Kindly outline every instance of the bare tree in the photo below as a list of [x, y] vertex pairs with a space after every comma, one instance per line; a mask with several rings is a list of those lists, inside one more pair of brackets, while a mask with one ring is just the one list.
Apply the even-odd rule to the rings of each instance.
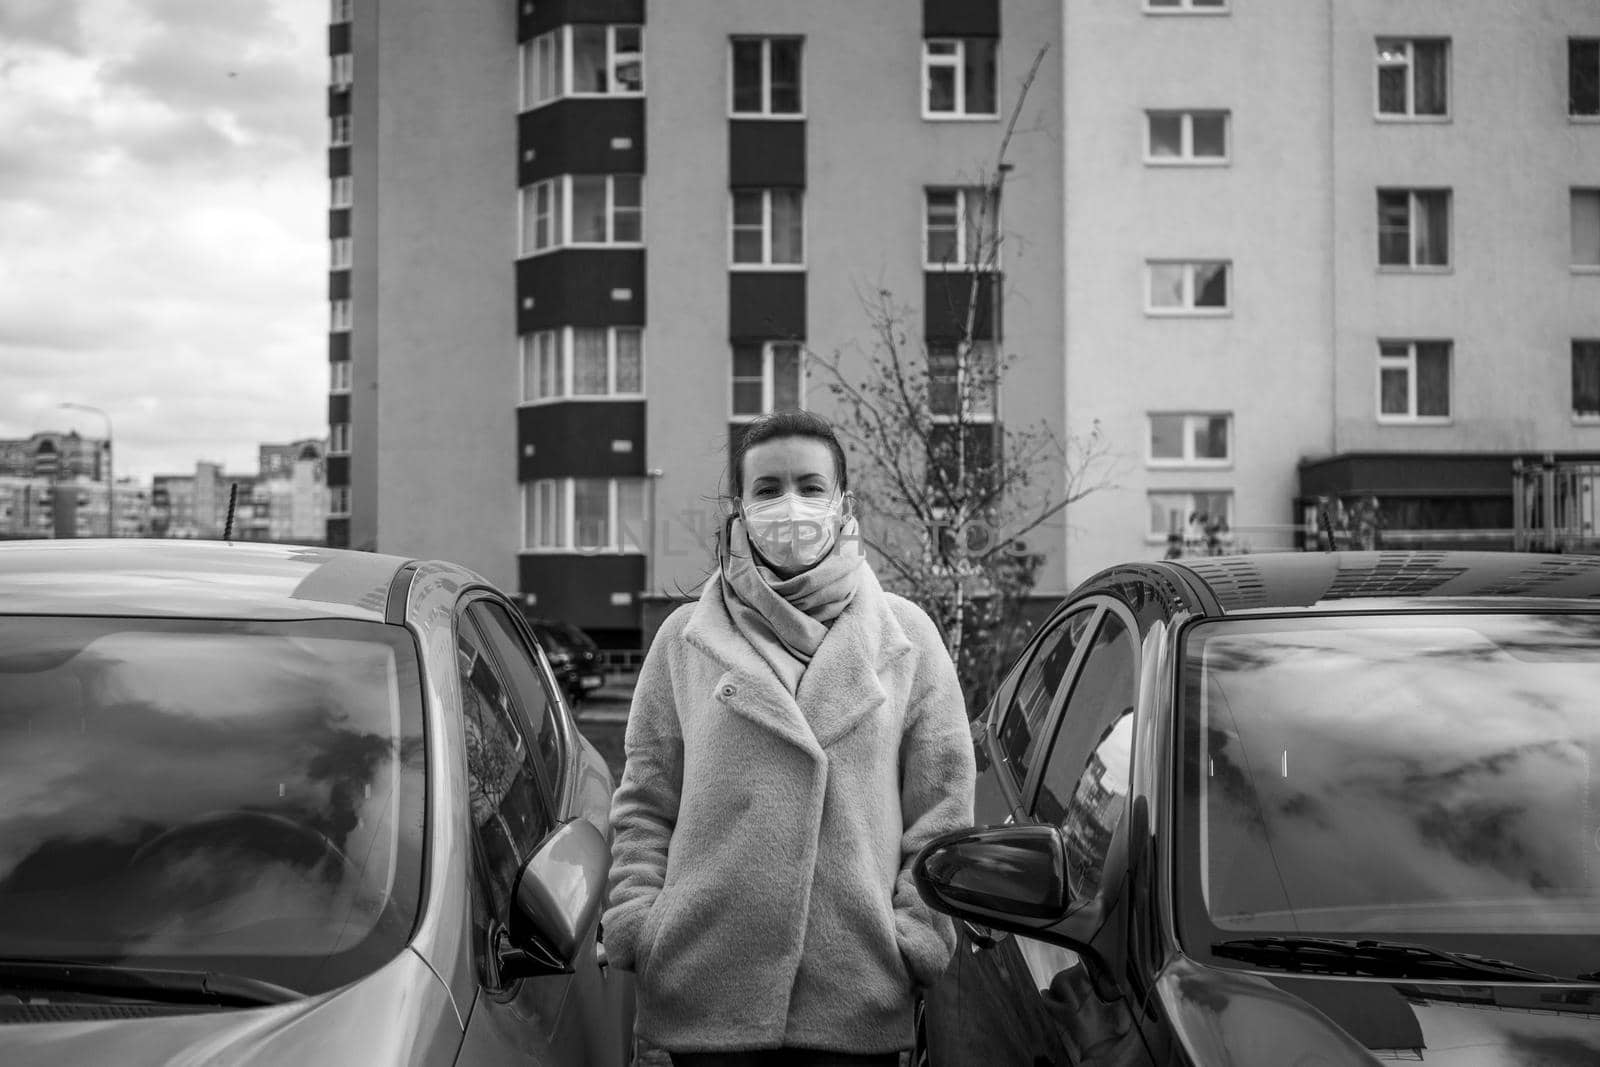
[[[1000, 198], [1008, 170], [1007, 153], [1030, 86], [1049, 47], [1043, 47], [1025, 76], [996, 153], [974, 186], [949, 192], [951, 225], [936, 250], [949, 268], [945, 296], [955, 327], [949, 340], [929, 343], [911, 326], [913, 313], [884, 287], [860, 293], [872, 340], [863, 360], [806, 352], [806, 360], [835, 400], [837, 430], [852, 455], [852, 484], [862, 512], [862, 535], [889, 587], [924, 607], [941, 627], [973, 714], [983, 708], [1028, 631], [1023, 609], [1044, 558], [1027, 540], [1071, 504], [1107, 484], [1109, 449], [1097, 423], [1084, 434], [1061, 437], [1046, 423], [1017, 427], [1000, 422], [997, 401], [1016, 353], [1001, 355], [997, 335], [1001, 251]], [[1057, 353], [1038, 353], [1036, 358], [1059, 358]]]

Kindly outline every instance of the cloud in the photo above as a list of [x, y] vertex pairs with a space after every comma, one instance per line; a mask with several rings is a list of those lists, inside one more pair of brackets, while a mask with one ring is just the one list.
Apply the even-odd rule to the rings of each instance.
[[83, 48], [83, 35], [79, 17], [79, 4], [74, 0], [7, 0], [0, 8], [0, 39], [26, 42], [70, 53], [80, 53]]

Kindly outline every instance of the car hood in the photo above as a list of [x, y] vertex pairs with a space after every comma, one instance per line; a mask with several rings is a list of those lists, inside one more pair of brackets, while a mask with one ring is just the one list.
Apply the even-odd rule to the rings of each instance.
[[1156, 991], [1177, 1036], [1194, 1063], [1210, 1067], [1280, 1067], [1287, 1063], [1315, 1062], [1321, 1067], [1374, 1064], [1399, 1059], [1432, 1064], [1473, 1065], [1600, 1064], [1600, 985], [1499, 983], [1467, 986], [1441, 983], [1341, 977], [1267, 975], [1204, 966], [1182, 956], [1174, 958], [1158, 977]]
[[0, 1062], [10, 1067], [146, 1063], [178, 1065], [225, 1064], [252, 1067], [314, 1063], [358, 1063], [381, 1065], [449, 1064], [462, 1039], [462, 1027], [443, 984], [414, 951], [407, 949], [373, 974], [337, 990], [285, 1004], [257, 1008], [150, 1017], [70, 1020], [70, 1004], [50, 1005], [54, 1017], [69, 1021], [0, 1024]]

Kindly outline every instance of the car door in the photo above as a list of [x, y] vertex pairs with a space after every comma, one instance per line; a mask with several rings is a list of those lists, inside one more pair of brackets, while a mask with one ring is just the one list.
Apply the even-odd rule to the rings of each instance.
[[459, 1058], [464, 1063], [538, 1062], [556, 1064], [620, 1063], [619, 1036], [605, 1009], [606, 996], [592, 935], [571, 973], [503, 982], [498, 977], [493, 945], [505, 935], [512, 897], [523, 864], [567, 814], [557, 807], [565, 783], [561, 707], [508, 608], [494, 598], [469, 600], [457, 617], [457, 643], [467, 741], [470, 805], [473, 826], [472, 927], [478, 987]]

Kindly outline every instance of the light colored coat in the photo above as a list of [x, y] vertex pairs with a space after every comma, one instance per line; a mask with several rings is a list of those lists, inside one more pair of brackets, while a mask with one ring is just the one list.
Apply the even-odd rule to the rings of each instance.
[[613, 964], [638, 973], [637, 1033], [657, 1047], [680, 1052], [792, 1046], [865, 1053], [893, 1051], [911, 1046], [913, 984], [929, 985], [941, 975], [955, 949], [953, 922], [922, 903], [909, 876], [910, 859], [934, 835], [971, 825], [975, 758], [956, 672], [933, 623], [919, 607], [883, 589], [864, 566], [861, 587], [831, 628], [792, 696], [730, 620], [715, 577], [697, 603], [678, 608], [661, 627], [640, 671], [625, 741], [626, 767], [612, 806], [615, 845], [603, 939]]

